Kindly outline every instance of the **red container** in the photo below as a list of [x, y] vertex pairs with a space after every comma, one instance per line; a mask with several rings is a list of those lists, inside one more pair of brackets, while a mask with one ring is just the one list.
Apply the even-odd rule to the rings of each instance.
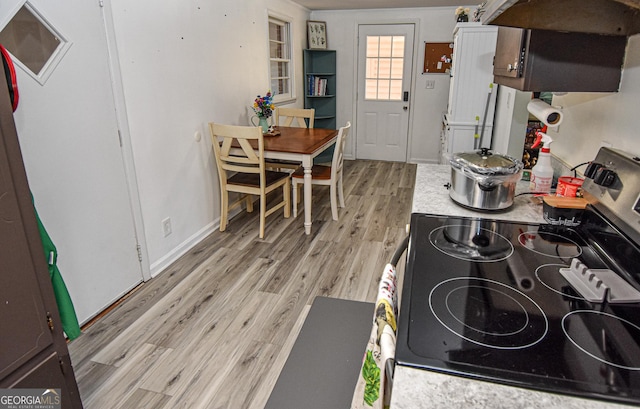
[[556, 192], [556, 196], [569, 197], [576, 197], [578, 189], [583, 185], [584, 179], [580, 178], [576, 178], [568, 176], [559, 177]]

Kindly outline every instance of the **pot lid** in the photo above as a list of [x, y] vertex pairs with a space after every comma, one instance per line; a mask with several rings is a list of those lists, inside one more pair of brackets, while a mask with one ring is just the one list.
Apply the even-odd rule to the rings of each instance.
[[502, 175], [519, 173], [523, 166], [522, 162], [506, 155], [492, 153], [488, 149], [484, 148], [477, 151], [456, 153], [452, 155], [451, 164], [456, 167], [462, 167], [475, 173], [489, 175]]

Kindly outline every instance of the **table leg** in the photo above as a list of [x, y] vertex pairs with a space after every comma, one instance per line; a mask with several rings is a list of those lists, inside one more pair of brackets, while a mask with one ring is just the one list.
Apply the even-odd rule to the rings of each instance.
[[305, 232], [308, 236], [311, 233], [312, 219], [311, 219], [312, 189], [312, 167], [313, 165], [311, 157], [305, 157], [303, 161], [304, 175], [304, 222]]

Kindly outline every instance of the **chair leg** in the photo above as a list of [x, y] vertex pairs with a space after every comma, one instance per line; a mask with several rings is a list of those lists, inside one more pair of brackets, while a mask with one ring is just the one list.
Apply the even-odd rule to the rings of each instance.
[[266, 215], [266, 196], [263, 192], [260, 196], [260, 231], [259, 238], [262, 239], [264, 238], [265, 229]]
[[284, 204], [285, 202], [284, 209], [284, 216], [285, 218], [289, 218], [291, 214], [290, 208], [291, 194], [291, 178], [288, 178], [283, 188]]
[[339, 175], [338, 180], [338, 191], [340, 207], [344, 208], [345, 206], [344, 196], [343, 187], [343, 182], [342, 175]]
[[337, 221], [338, 219], [337, 204], [337, 191], [336, 193], [337, 188], [336, 183], [332, 183], [330, 186], [330, 199], [332, 215], [333, 220]]
[[253, 212], [253, 199], [252, 195], [248, 194], [246, 196], [246, 211], [249, 213]]
[[226, 230], [228, 215], [228, 193], [226, 190], [222, 190], [221, 195], [221, 209], [220, 226], [220, 230], [221, 232]]
[[297, 185], [298, 185], [295, 179], [292, 179], [293, 201], [293, 217], [296, 218], [297, 216], [298, 206], [298, 192]]

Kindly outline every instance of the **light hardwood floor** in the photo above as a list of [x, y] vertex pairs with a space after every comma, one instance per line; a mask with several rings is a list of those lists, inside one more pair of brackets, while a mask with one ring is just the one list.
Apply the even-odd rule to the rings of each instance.
[[321, 296], [375, 302], [380, 273], [405, 234], [405, 226], [409, 221], [416, 166], [411, 164], [356, 160], [345, 162], [345, 209], [339, 208], [339, 221], [332, 221], [327, 187], [314, 186], [313, 220], [312, 235], [304, 235], [303, 217], [284, 219], [279, 212], [268, 218], [265, 239], [258, 239], [259, 226], [257, 214], [242, 213], [231, 220], [226, 232], [214, 232], [157, 277], [144, 284], [119, 305], [84, 331], [83, 335], [68, 345], [85, 409], [146, 408], [162, 409], [175, 408], [263, 408], [291, 349], [314, 297]]

